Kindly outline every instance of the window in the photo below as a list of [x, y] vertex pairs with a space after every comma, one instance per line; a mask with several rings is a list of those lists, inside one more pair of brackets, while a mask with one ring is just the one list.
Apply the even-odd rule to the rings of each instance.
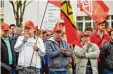
[[93, 21], [93, 25], [97, 24], [95, 23], [97, 22]]
[[0, 19], [1, 23], [5, 22], [4, 21], [4, 19]]
[[77, 22], [77, 26], [78, 30], [82, 31], [83, 27], [83, 22]]
[[1, 8], [4, 7], [4, 0], [1, 0], [0, 2], [0, 6]]
[[105, 24], [106, 29], [110, 24], [111, 23], [107, 21]]
[[91, 22], [86, 22], [85, 24], [85, 28], [90, 27], [91, 27]]
[[2, 7], [2, 1], [0, 1], [0, 7]]
[[110, 20], [110, 15], [108, 15], [107, 18], [107, 20]]
[[88, 16], [85, 16], [85, 20], [90, 20], [92, 19]]
[[1, 18], [4, 18], [4, 14], [1, 14], [1, 16], [0, 14]]
[[77, 19], [77, 21], [79, 21], [83, 20], [83, 16], [78, 16]]
[[0, 7], [2, 7], [2, 1], [0, 1]]
[[113, 21], [111, 21], [111, 25], [113, 29]]
[[0, 9], [0, 14], [4, 14], [3, 8]]
[[113, 15], [111, 15], [111, 20], [113, 20]]

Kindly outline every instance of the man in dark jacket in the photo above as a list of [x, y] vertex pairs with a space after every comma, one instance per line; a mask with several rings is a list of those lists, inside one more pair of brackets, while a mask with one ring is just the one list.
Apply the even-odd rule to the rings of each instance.
[[57, 23], [53, 31], [53, 37], [52, 37], [46, 41], [46, 50], [48, 58], [48, 64], [49, 70], [49, 74], [67, 74], [67, 71], [69, 63], [69, 58], [72, 54], [72, 52], [70, 50], [66, 41], [61, 39], [62, 31], [62, 29], [59, 25], [59, 23]]
[[[1, 25], [2, 34], [1, 39], [1, 62], [7, 66], [9, 66], [11, 69], [11, 74], [15, 74], [14, 69], [15, 69], [14, 66], [16, 65], [15, 62], [15, 58], [16, 60], [15, 55], [14, 46], [14, 42], [9, 36], [9, 28], [8, 24], [4, 23]], [[7, 71], [3, 65], [1, 69], [1, 74], [9, 74], [10, 72], [8, 70]]]
[[[109, 34], [106, 33], [105, 29], [106, 21], [104, 21], [101, 23], [96, 22], [98, 23], [97, 26], [98, 27], [95, 33], [93, 33], [90, 37], [91, 42], [97, 44], [97, 45], [101, 51], [101, 49], [104, 43], [108, 41], [110, 39]], [[102, 73], [103, 71], [103, 63], [101, 63], [100, 57], [99, 55], [98, 62], [98, 68], [99, 74], [104, 74]]]
[[101, 53], [101, 60], [103, 61], [104, 67], [104, 73], [102, 74], [113, 74], [113, 31], [112, 29], [109, 33], [109, 34], [111, 38], [111, 40], [105, 43], [102, 48]]
[[14, 24], [10, 24], [9, 29], [10, 29], [10, 33], [9, 36], [13, 39], [17, 38], [16, 37], [15, 33], [16, 25]]

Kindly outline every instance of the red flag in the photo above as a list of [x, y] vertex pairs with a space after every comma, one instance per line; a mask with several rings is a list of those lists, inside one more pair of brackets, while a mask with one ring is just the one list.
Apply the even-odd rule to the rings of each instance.
[[109, 9], [105, 3], [101, 0], [78, 0], [77, 3], [77, 7], [79, 7], [81, 11], [83, 11], [89, 16], [95, 20], [96, 22], [100, 23], [106, 20], [107, 14], [108, 16]]
[[60, 0], [48, 0], [48, 2], [57, 6], [58, 7], [60, 7]]
[[62, 1], [61, 6], [61, 18], [64, 20], [66, 33], [67, 40], [69, 44], [74, 44], [78, 46], [82, 47], [80, 41], [79, 37], [75, 24], [75, 22], [72, 10], [70, 3], [70, 1], [68, 0], [64, 1]]

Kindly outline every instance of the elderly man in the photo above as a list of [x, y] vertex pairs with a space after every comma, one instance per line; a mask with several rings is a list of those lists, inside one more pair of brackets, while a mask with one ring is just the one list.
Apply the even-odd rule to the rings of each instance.
[[69, 63], [69, 58], [72, 54], [72, 52], [70, 50], [66, 41], [61, 39], [62, 33], [62, 28], [59, 24], [58, 22], [55, 26], [55, 28], [53, 30], [53, 37], [52, 37], [46, 41], [46, 48], [48, 59], [49, 74], [67, 74], [67, 71]]
[[[15, 51], [18, 52], [19, 52], [18, 65], [19, 70], [19, 74], [30, 74], [28, 73], [35, 74], [40, 74], [41, 62], [40, 56], [44, 56], [45, 54], [45, 49], [43, 41], [40, 37], [35, 36], [34, 33], [35, 28], [33, 22], [31, 21], [29, 21], [25, 23], [24, 34], [25, 35], [21, 36], [18, 38], [14, 48], [15, 48]], [[34, 55], [33, 53], [34, 51]]]
[[97, 59], [99, 56], [100, 51], [97, 45], [95, 44], [90, 42], [90, 37], [89, 33], [85, 32], [82, 34], [82, 39], [81, 39], [83, 43], [83, 48], [79, 48], [79, 47], [75, 49], [76, 59], [76, 74], [98, 74], [97, 65]]

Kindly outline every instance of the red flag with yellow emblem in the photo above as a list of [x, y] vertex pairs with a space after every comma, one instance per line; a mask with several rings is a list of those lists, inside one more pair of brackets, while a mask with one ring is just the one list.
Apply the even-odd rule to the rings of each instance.
[[65, 25], [65, 28], [67, 40], [69, 44], [72, 44], [82, 47], [80, 41], [79, 35], [78, 34], [77, 29], [75, 25], [75, 22], [73, 14], [71, 5], [69, 0], [65, 0], [67, 1], [62, 1], [61, 4], [61, 17], [64, 21]]

